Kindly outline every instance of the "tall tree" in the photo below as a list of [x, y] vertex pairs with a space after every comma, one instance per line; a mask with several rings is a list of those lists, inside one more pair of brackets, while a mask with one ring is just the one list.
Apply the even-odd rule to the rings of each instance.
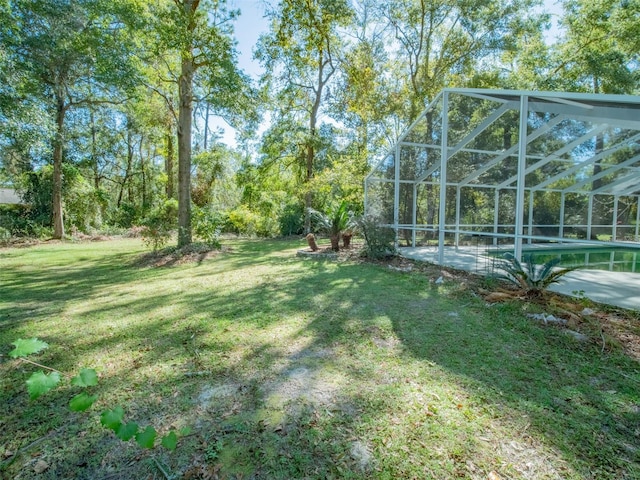
[[132, 78], [134, 70], [131, 55], [131, 36], [126, 34], [126, 19], [136, 18], [137, 3], [124, 0], [108, 2], [97, 0], [13, 0], [8, 2], [8, 9], [4, 12], [9, 18], [11, 28], [0, 29], [0, 42], [5, 46], [5, 53], [12, 65], [24, 77], [19, 90], [13, 98], [13, 102], [20, 102], [26, 98], [35, 98], [48, 106], [54, 125], [54, 132], [52, 136], [53, 189], [52, 202], [54, 238], [63, 238], [64, 232], [62, 186], [62, 168], [65, 144], [65, 123], [71, 110], [106, 101], [114, 101], [114, 88], [123, 86], [127, 80]]
[[[563, 3], [564, 13], [561, 23], [564, 28], [564, 34], [557, 43], [553, 69], [548, 82], [551, 87], [571, 91], [626, 94], [638, 92], [640, 80], [638, 41], [631, 32], [638, 32], [638, 17], [640, 13], [640, 1], [635, 0], [620, 2], [612, 0], [604, 0], [596, 2], [581, 0], [567, 0]], [[594, 223], [603, 223], [611, 207], [606, 200], [595, 202], [593, 215]], [[602, 170], [602, 162], [607, 160], [599, 160], [593, 163], [594, 179], [590, 188], [596, 192], [603, 184], [603, 179], [598, 175]], [[593, 138], [593, 156], [601, 153], [606, 147], [606, 132], [601, 132]], [[597, 238], [597, 230], [593, 228], [592, 237]]]
[[365, 161], [372, 155], [380, 152], [380, 147], [387, 149], [393, 142], [390, 137], [396, 137], [384, 126], [390, 112], [390, 105], [388, 101], [387, 72], [390, 66], [388, 53], [385, 47], [383, 25], [375, 21], [374, 15], [376, 6], [373, 0], [360, 0], [354, 3], [355, 17], [353, 32], [353, 39], [347, 47], [340, 64], [339, 83], [332, 107], [332, 115], [347, 127], [355, 144], [351, 150]]
[[[319, 122], [332, 78], [337, 69], [337, 54], [341, 45], [340, 28], [348, 25], [352, 18], [353, 13], [347, 0], [282, 0], [267, 12], [271, 22], [271, 31], [261, 37], [257, 55], [267, 71], [262, 81], [271, 93], [274, 103], [277, 107], [273, 115], [274, 123], [278, 124], [272, 132], [281, 132], [280, 138], [290, 137], [289, 149], [302, 172], [302, 180], [305, 191], [304, 199], [306, 210], [312, 206], [313, 196], [309, 184], [315, 173], [319, 140]], [[310, 220], [306, 214], [305, 229], [309, 232]], [[292, 128], [302, 134], [291, 137]]]
[[640, 59], [639, 42], [632, 32], [640, 33], [637, 26], [640, 13], [640, 1], [634, 0], [621, 2], [614, 0], [604, 0], [596, 2], [584, 0], [567, 0], [563, 3], [564, 13], [561, 22], [565, 33], [554, 47], [556, 52], [548, 82], [550, 88], [558, 88], [571, 91], [582, 91], [596, 93], [632, 93], [637, 90], [640, 83], [640, 72], [638, 68]]
[[477, 71], [482, 70], [482, 64], [498, 58], [501, 52], [512, 46], [516, 35], [522, 30], [522, 22], [528, 18], [532, 6], [539, 5], [539, 0], [500, 0], [489, 2], [482, 0], [472, 0], [464, 2], [453, 2], [449, 0], [390, 0], [379, 5], [379, 14], [388, 24], [393, 34], [397, 55], [401, 68], [396, 71], [406, 78], [399, 96], [407, 98], [404, 116], [407, 122], [411, 123], [442, 88], [453, 85], [462, 86], [470, 81]]
[[[154, 7], [153, 31], [156, 56], [161, 59], [159, 63], [167, 66], [173, 83], [178, 85], [177, 112], [173, 110], [177, 123], [178, 149], [178, 246], [185, 246], [192, 242], [191, 213], [191, 179], [193, 115], [195, 97], [194, 88], [197, 82], [208, 94], [208, 104], [219, 114], [227, 115], [233, 121], [252, 116], [251, 100], [252, 95], [248, 79], [237, 67], [235, 46], [232, 22], [240, 12], [227, 9], [225, 0], [164, 0]], [[177, 60], [178, 66], [174, 73], [171, 69]], [[169, 108], [173, 108], [173, 103], [168, 101]], [[163, 95], [167, 100], [171, 96]]]

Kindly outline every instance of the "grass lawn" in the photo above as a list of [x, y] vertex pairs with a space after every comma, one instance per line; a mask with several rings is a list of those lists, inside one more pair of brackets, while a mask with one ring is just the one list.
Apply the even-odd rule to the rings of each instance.
[[[553, 326], [545, 326], [526, 317], [541, 307], [521, 302], [488, 305], [455, 279], [434, 284], [435, 273], [396, 271], [381, 265], [352, 261], [306, 259], [295, 256], [302, 241], [226, 241], [229, 251], [194, 262], [155, 267], [144, 266], [138, 259], [146, 251], [138, 240], [113, 240], [108, 242], [49, 244], [0, 251], [0, 478], [85, 479], [295, 479], [362, 478], [391, 479], [640, 479], [640, 363], [619, 350], [602, 352], [599, 343], [582, 343]], [[88, 413], [71, 413], [66, 407], [75, 387], [64, 386], [30, 402], [24, 382], [35, 368], [8, 356], [13, 340], [34, 337], [46, 341], [51, 347], [32, 359], [72, 375], [85, 366], [99, 370], [98, 401]], [[159, 447], [151, 451], [121, 441], [99, 424], [100, 411], [122, 405], [127, 420], [154, 426], [161, 434], [172, 428], [191, 427], [174, 453]]]

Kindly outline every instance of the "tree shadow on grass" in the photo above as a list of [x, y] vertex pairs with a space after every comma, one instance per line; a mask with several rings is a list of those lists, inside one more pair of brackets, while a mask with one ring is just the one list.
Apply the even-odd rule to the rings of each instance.
[[435, 363], [458, 376], [465, 385], [477, 391], [480, 397], [499, 411], [505, 408], [525, 416], [532, 430], [563, 456], [570, 465], [585, 478], [631, 479], [640, 477], [640, 376], [637, 362], [620, 353], [602, 354], [596, 345], [580, 343], [560, 329], [537, 324], [525, 316], [520, 304], [487, 306], [469, 298], [470, 305], [453, 311], [450, 317], [444, 312], [430, 316], [428, 320], [394, 316], [393, 321], [394, 329], [404, 345], [416, 358]]
[[[228, 475], [252, 474], [256, 478], [343, 476], [369, 478], [386, 473], [402, 476], [398, 467], [383, 468], [388, 457], [400, 451], [384, 444], [388, 430], [375, 439], [372, 426], [380, 427], [379, 418], [405, 415], [406, 376], [419, 385], [428, 381], [408, 373], [386, 372], [384, 365], [415, 361], [444, 369], [474, 397], [474, 409], [487, 404], [507, 417], [527, 416], [531, 434], [556, 451], [584, 478], [631, 478], [637, 473], [638, 365], [620, 354], [600, 355], [595, 347], [578, 345], [555, 330], [534, 324], [515, 306], [488, 307], [471, 297], [454, 297], [431, 286], [424, 277], [391, 272], [380, 266], [298, 259], [280, 250], [291, 243], [272, 242], [267, 245], [250, 242], [240, 245], [233, 254], [190, 267], [142, 270], [117, 265], [128, 258], [97, 260], [72, 269], [39, 272], [33, 286], [23, 277], [10, 286], [10, 299], [21, 311], [20, 289], [46, 306], [42, 312], [17, 311], [16, 316], [25, 320], [55, 313], [67, 303], [128, 283], [175, 279], [175, 291], [152, 289], [144, 297], [116, 296], [107, 304], [89, 303], [73, 322], [88, 322], [95, 318], [95, 335], [71, 328], [64, 337], [53, 335], [49, 342], [62, 346], [49, 360], [64, 362], [72, 347], [89, 352], [107, 352], [107, 356], [127, 355], [135, 360], [107, 371], [101, 382], [105, 393], [129, 384], [125, 395], [136, 420], [159, 421], [164, 426], [185, 421], [197, 427], [197, 434], [184, 440], [184, 452], [162, 457], [177, 472], [191, 465], [230, 465], [243, 458], [246, 469]], [[271, 399], [283, 393], [292, 378], [314, 365], [341, 373], [343, 380], [332, 393], [336, 399], [329, 408], [295, 397], [275, 420], [269, 416]], [[114, 454], [120, 444], [110, 440], [103, 445], [80, 444], [70, 460], [86, 457], [108, 458], [111, 467], [140, 455], [135, 448], [125, 448], [120, 456]], [[238, 386], [235, 394], [202, 411], [198, 399], [204, 390], [231, 384]], [[350, 452], [360, 435], [379, 461], [381, 470], [365, 470]], [[107, 331], [102, 323], [125, 316], [145, 318], [144, 324], [126, 323]], [[21, 412], [7, 406], [27, 424], [39, 406], [24, 404]], [[78, 478], [91, 478], [101, 468], [93, 464], [74, 468]], [[78, 289], [63, 289], [57, 301], [51, 294], [60, 279]], [[299, 352], [330, 352], [318, 364]], [[466, 471], [453, 469], [433, 478], [451, 478]], [[64, 434], [64, 440], [73, 443], [76, 430]], [[150, 397], [149, 391], [164, 397], [159, 405]], [[57, 468], [44, 475], [53, 478], [64, 472]], [[188, 282], [209, 282], [192, 289]], [[233, 286], [234, 275], [246, 275]], [[471, 455], [480, 447], [470, 442]], [[405, 434], [422, 438], [410, 428]], [[51, 401], [63, 404], [63, 394]]]

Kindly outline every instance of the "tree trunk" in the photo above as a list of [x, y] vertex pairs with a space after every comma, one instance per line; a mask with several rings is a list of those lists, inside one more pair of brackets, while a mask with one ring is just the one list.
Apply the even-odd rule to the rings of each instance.
[[339, 242], [340, 238], [339, 234], [333, 235], [333, 233], [330, 237], [331, 246], [332, 250], [338, 252], [339, 250]]
[[[313, 176], [314, 153], [314, 149], [312, 145], [307, 145], [306, 161], [305, 183], [309, 189], [310, 188], [309, 184]], [[310, 190], [305, 193], [305, 217], [304, 232], [308, 234], [311, 230], [311, 218], [309, 214], [309, 209], [312, 208], [313, 198], [313, 194]]]
[[130, 125], [128, 125], [127, 135], [128, 149], [127, 166], [127, 170], [125, 180], [127, 183], [127, 197], [129, 205], [134, 205], [135, 201], [133, 191], [133, 185], [130, 180], [133, 175], [134, 149], [134, 141], [133, 136]]
[[210, 107], [208, 101], [206, 104], [205, 116], [204, 125], [204, 151], [208, 151], [208, 142], [209, 120], [209, 113]]
[[174, 198], [175, 193], [174, 190], [174, 183], [173, 179], [174, 175], [174, 154], [175, 156], [174, 147], [174, 138], [173, 131], [170, 125], [167, 128], [166, 137], [167, 151], [165, 161], [165, 170], [167, 177], [166, 191], [166, 195], [168, 199]]
[[94, 187], [97, 191], [100, 187], [100, 178], [98, 162], [97, 147], [97, 130], [95, 125], [95, 121], [93, 107], [90, 110], [91, 136], [91, 161], [93, 170], [94, 178]]
[[191, 220], [191, 141], [193, 104], [193, 79], [195, 68], [194, 62], [189, 55], [183, 55], [179, 83], [179, 109], [178, 134], [178, 247], [182, 247], [192, 243]]
[[[317, 87], [313, 88], [315, 96], [309, 119], [309, 138], [306, 150], [306, 161], [305, 182], [308, 188], [314, 174], [315, 152], [316, 128], [324, 87], [333, 73], [333, 67], [325, 57], [324, 51], [320, 51], [318, 58], [318, 66]], [[311, 220], [308, 211], [312, 207], [313, 199], [313, 192], [308, 190], [305, 196], [305, 220], [304, 231], [308, 234], [311, 230]], [[325, 77], [325, 67], [330, 66], [330, 71]]]
[[350, 245], [353, 234], [351, 233], [343, 233], [342, 236], [343, 244], [343, 248], [346, 249], [350, 248]]
[[318, 247], [313, 233], [310, 233], [306, 235], [306, 239], [308, 243], [310, 250], [314, 252], [318, 250]]
[[145, 161], [143, 149], [143, 144], [144, 138], [142, 134], [140, 138], [139, 149], [140, 166], [141, 180], [141, 186], [142, 208], [144, 212], [148, 208], [147, 189], [147, 182], [145, 166]]
[[56, 95], [56, 133], [53, 143], [53, 181], [52, 202], [53, 224], [54, 231], [53, 236], [54, 239], [62, 239], [65, 233], [63, 219], [62, 190], [62, 174], [64, 122], [66, 107], [64, 103], [64, 98], [61, 93]]

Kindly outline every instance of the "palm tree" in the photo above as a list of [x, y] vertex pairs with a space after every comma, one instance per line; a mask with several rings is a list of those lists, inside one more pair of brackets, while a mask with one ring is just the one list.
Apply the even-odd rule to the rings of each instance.
[[346, 201], [342, 201], [337, 207], [333, 206], [329, 207], [325, 214], [309, 207], [308, 212], [312, 221], [320, 231], [326, 232], [330, 238], [332, 250], [339, 251], [339, 241], [341, 233], [349, 227], [352, 222], [352, 212], [350, 212]]

